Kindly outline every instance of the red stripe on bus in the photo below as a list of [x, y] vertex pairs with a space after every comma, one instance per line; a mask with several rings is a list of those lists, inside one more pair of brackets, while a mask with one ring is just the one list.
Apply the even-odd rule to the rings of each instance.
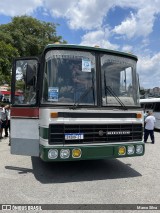
[[32, 108], [26, 107], [20, 108], [16, 107], [12, 107], [11, 110], [11, 117], [31, 117], [38, 118], [39, 116], [39, 108]]

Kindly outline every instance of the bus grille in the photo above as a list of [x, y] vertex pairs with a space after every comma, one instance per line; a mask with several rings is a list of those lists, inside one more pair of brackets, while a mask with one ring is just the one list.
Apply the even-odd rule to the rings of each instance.
[[[53, 145], [54, 144], [84, 144], [105, 143], [112, 143], [125, 142], [140, 141], [142, 140], [143, 132], [142, 125], [140, 124], [108, 124], [110, 125], [103, 124], [97, 125], [99, 124], [81, 124], [77, 125], [55, 124], [50, 124], [49, 127], [49, 144]], [[83, 139], [70, 140], [66, 140], [65, 138], [65, 134], [78, 134], [76, 133], [83, 135]]]

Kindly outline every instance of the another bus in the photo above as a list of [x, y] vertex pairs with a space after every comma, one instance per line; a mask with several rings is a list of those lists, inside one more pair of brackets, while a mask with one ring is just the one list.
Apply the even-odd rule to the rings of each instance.
[[[44, 50], [40, 58], [34, 57], [17, 58], [14, 62], [12, 74], [12, 98], [11, 121], [11, 153], [21, 155], [38, 156], [44, 161], [69, 161], [94, 159], [117, 158], [140, 156], [144, 154], [145, 149], [143, 139], [143, 113], [140, 107], [139, 98], [139, 88], [136, 71], [137, 56], [121, 52], [100, 48], [75, 45], [53, 44], [48, 44]], [[22, 96], [20, 100], [15, 97], [15, 92], [18, 90], [22, 91]]]
[[155, 129], [160, 129], [160, 98], [148, 98], [146, 99], [140, 99], [141, 106], [145, 112], [146, 111], [151, 110], [156, 119], [155, 125]]

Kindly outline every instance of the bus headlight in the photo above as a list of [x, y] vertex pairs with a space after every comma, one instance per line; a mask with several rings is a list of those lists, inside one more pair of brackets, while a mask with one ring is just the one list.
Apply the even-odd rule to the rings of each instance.
[[118, 154], [121, 155], [125, 155], [126, 154], [126, 150], [125, 146], [122, 146], [118, 148]]
[[134, 154], [135, 150], [135, 147], [133, 146], [128, 146], [127, 149], [127, 154], [130, 155]]
[[60, 154], [60, 158], [64, 159], [69, 158], [70, 154], [70, 150], [68, 149], [61, 149]]
[[81, 149], [73, 149], [72, 152], [72, 157], [75, 158], [80, 158], [81, 156], [81, 152], [82, 154]]
[[142, 154], [143, 152], [143, 145], [136, 145], [136, 154]]
[[51, 159], [56, 159], [58, 156], [58, 150], [56, 149], [50, 149], [48, 152], [48, 158]]

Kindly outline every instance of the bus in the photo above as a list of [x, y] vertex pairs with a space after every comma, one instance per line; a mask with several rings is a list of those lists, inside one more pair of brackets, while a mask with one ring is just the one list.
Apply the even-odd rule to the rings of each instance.
[[[32, 57], [14, 58], [12, 74], [11, 99], [11, 154], [34, 156], [40, 157], [44, 161], [68, 161], [117, 158], [140, 156], [144, 155], [145, 148], [143, 140], [143, 113], [139, 101], [139, 88], [136, 70], [137, 57], [133, 55], [117, 51], [94, 47], [64, 44], [48, 44], [44, 49], [40, 57]], [[15, 98], [15, 92], [21, 89], [23, 96], [20, 100]]]
[[153, 112], [153, 116], [154, 115], [156, 120], [155, 125], [155, 129], [160, 129], [160, 98], [147, 98], [145, 99], [140, 99], [141, 106], [145, 112], [150, 110]]

